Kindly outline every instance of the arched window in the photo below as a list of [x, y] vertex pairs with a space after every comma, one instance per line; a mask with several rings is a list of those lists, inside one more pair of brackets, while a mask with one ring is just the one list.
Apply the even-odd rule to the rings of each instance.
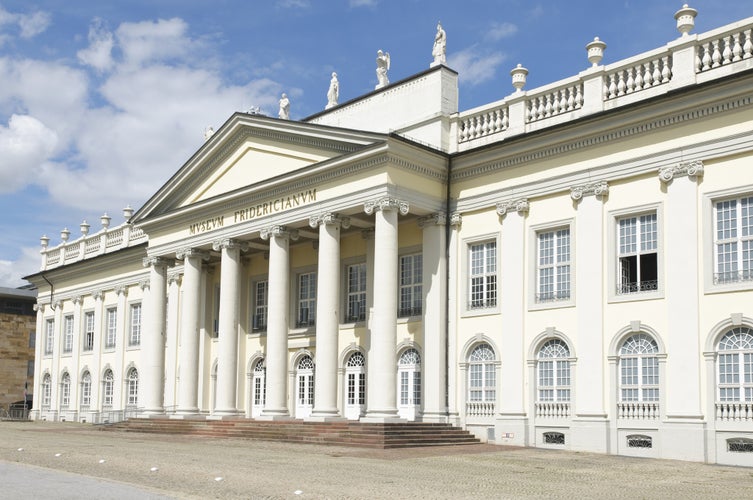
[[52, 385], [51, 381], [51, 377], [49, 374], [45, 374], [43, 378], [42, 387], [42, 406], [49, 408], [51, 401], [51, 389]]
[[102, 384], [103, 384], [103, 407], [112, 407], [113, 403], [114, 383], [114, 376], [112, 371], [109, 369], [105, 371]]
[[264, 360], [263, 358], [255, 364], [253, 372], [253, 388], [252, 411], [252, 417], [258, 417], [264, 408], [266, 396], [266, 386], [265, 382], [266, 370]]
[[401, 353], [398, 363], [398, 373], [399, 415], [403, 418], [410, 420], [415, 420], [416, 409], [421, 405], [421, 360], [419, 352], [413, 348], [409, 348]]
[[81, 403], [80, 403], [82, 407], [88, 407], [91, 403], [91, 375], [87, 370], [83, 375], [81, 381]]
[[619, 352], [620, 382], [620, 397], [622, 402], [657, 402], [659, 398], [659, 381], [658, 346], [655, 340], [647, 334], [641, 333], [629, 337], [623, 344]]
[[469, 369], [469, 391], [468, 398], [469, 402], [494, 402], [496, 399], [496, 386], [495, 355], [493, 350], [490, 345], [483, 343], [475, 347], [470, 354], [468, 359]]
[[304, 355], [299, 361], [297, 367], [297, 395], [296, 418], [307, 418], [311, 413], [313, 407], [314, 397], [314, 362], [310, 355]]
[[349, 419], [358, 419], [363, 411], [365, 403], [365, 358], [361, 352], [354, 352], [348, 359], [346, 363], [346, 389], [347, 387], [345, 416]]
[[61, 408], [67, 408], [70, 404], [70, 398], [71, 380], [69, 375], [67, 372], [62, 375], [61, 383], [60, 404]]
[[538, 354], [538, 401], [543, 402], [570, 402], [570, 393], [570, 352], [566, 343], [559, 339], [551, 339], [542, 346]]
[[736, 327], [727, 332], [721, 339], [718, 346], [718, 376], [719, 402], [748, 402], [753, 401], [753, 329], [745, 327]]
[[139, 380], [138, 376], [138, 372], [136, 368], [132, 368], [128, 371], [127, 378], [127, 406], [138, 406], [138, 384]]

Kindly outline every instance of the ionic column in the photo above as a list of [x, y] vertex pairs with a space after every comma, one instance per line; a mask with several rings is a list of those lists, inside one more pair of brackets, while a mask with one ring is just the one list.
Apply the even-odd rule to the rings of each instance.
[[502, 276], [499, 296], [500, 310], [503, 321], [504, 348], [500, 351], [501, 367], [500, 389], [502, 396], [499, 409], [500, 419], [508, 421], [504, 424], [509, 430], [501, 430], [505, 433], [515, 432], [514, 442], [525, 445], [523, 426], [527, 423], [524, 402], [525, 353], [523, 341], [525, 337], [525, 268], [523, 264], [525, 260], [524, 243], [526, 239], [525, 228], [525, 217], [529, 210], [528, 200], [524, 198], [498, 203], [496, 209], [502, 223], [500, 275]]
[[313, 419], [321, 419], [339, 417], [337, 402], [337, 363], [339, 319], [340, 265], [340, 227], [348, 228], [351, 221], [346, 217], [340, 217], [335, 214], [329, 213], [310, 218], [310, 227], [319, 229], [316, 324], [315, 381], [315, 397], [312, 415]]
[[699, 261], [698, 248], [699, 235], [697, 222], [698, 204], [697, 183], [704, 172], [702, 161], [693, 161], [659, 169], [659, 179], [666, 185], [667, 199], [665, 206], [665, 218], [666, 244], [664, 257], [666, 281], [665, 285], [667, 308], [667, 353], [672, 353], [667, 365], [667, 389], [661, 392], [667, 396], [666, 417], [699, 420], [703, 418], [701, 410], [701, 394], [695, 382], [701, 380], [700, 328], [698, 314], [688, 314], [698, 308], [699, 286], [698, 273], [688, 271], [696, 269]]
[[231, 239], [213, 242], [213, 249], [221, 251], [220, 299], [218, 332], [219, 338], [218, 359], [215, 408], [214, 413], [218, 415], [234, 415], [238, 413], [237, 404], [238, 329], [240, 294], [240, 279], [241, 275], [240, 252], [246, 248], [245, 244]]
[[177, 413], [185, 415], [198, 413], [199, 343], [200, 339], [199, 328], [199, 313], [200, 309], [202, 261], [209, 259], [207, 253], [198, 250], [188, 248], [177, 252], [177, 258], [184, 260], [184, 275], [182, 283], [183, 293], [183, 298], [181, 306], [180, 345], [179, 355], [180, 359], [180, 374], [178, 404]]
[[148, 257], [143, 260], [144, 267], [150, 267], [149, 292], [145, 305], [145, 319], [141, 342], [144, 362], [142, 390], [144, 407], [144, 414], [164, 414], [164, 364], [166, 289], [166, 273], [167, 261], [160, 257]]
[[164, 402], [165, 408], [168, 413], [175, 413], [177, 402], [177, 380], [178, 358], [179, 354], [178, 349], [178, 345], [180, 318], [180, 297], [181, 277], [183, 276], [174, 270], [168, 273], [168, 295], [166, 317], [166, 323], [165, 366], [166, 378], [164, 398]]
[[368, 362], [371, 366], [370, 375], [374, 374], [368, 379], [367, 409], [366, 420], [379, 421], [398, 418], [396, 394], [397, 367], [396, 352], [398, 249], [398, 211], [404, 215], [408, 213], [408, 203], [391, 198], [387, 197], [365, 203], [365, 213], [375, 215], [374, 250], [374, 298], [373, 317], [371, 321], [371, 342]]
[[[448, 365], [447, 382], [448, 389], [447, 402], [450, 422], [456, 425], [460, 424], [460, 413], [458, 402], [458, 394], [462, 389], [461, 381], [465, 378], [458, 379], [458, 368], [457, 349], [458, 295], [459, 257], [459, 233], [462, 223], [462, 215], [457, 212], [450, 214], [449, 221], [450, 226], [448, 246], [448, 294], [447, 298], [448, 306], [447, 329], [447, 361]], [[462, 372], [464, 378], [468, 373]]]
[[267, 389], [265, 407], [260, 418], [272, 419], [289, 417], [287, 393], [287, 373], [289, 290], [289, 243], [290, 239], [296, 240], [298, 236], [296, 231], [287, 229], [283, 226], [274, 226], [261, 232], [262, 239], [269, 241], [269, 270], [268, 285], [269, 293], [267, 329], [266, 381]]
[[447, 422], [447, 396], [446, 319], [446, 281], [447, 275], [446, 242], [446, 217], [443, 213], [430, 216], [419, 219], [419, 225], [423, 230], [422, 248], [423, 262], [422, 274], [423, 278], [422, 294], [423, 312], [423, 337], [424, 351], [421, 358], [424, 374], [423, 419], [428, 421]]

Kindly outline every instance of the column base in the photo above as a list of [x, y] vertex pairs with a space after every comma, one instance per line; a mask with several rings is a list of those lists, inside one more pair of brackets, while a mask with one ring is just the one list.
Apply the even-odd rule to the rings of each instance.
[[407, 419], [401, 418], [398, 414], [396, 409], [393, 413], [390, 409], [386, 411], [367, 411], [366, 416], [360, 418], [359, 421], [365, 423], [403, 423], [407, 422]]
[[328, 409], [320, 410], [314, 409], [309, 417], [304, 420], [311, 421], [321, 422], [332, 421], [341, 421], [346, 419], [342, 416], [336, 408], [334, 409]]
[[140, 416], [148, 417], [155, 416], [164, 416], [165, 414], [164, 408], [153, 408], [151, 409], [146, 409], [142, 411]]
[[449, 415], [445, 412], [424, 412], [420, 417], [420, 421], [424, 422], [433, 423], [449, 423]]

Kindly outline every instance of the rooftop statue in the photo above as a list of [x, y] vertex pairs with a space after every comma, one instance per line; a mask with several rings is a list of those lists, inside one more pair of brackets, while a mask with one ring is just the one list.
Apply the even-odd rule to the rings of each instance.
[[280, 119], [289, 120], [290, 118], [290, 102], [286, 94], [283, 93], [279, 102], [279, 109], [278, 116]]
[[434, 43], [432, 51], [432, 55], [434, 59], [430, 66], [432, 67], [446, 63], [446, 34], [441, 25], [441, 22], [438, 22], [437, 27], [437, 31], [435, 36]]
[[337, 73], [333, 71], [329, 88], [327, 93], [327, 97], [328, 101], [325, 109], [328, 109], [337, 105], [339, 96], [339, 83], [337, 77]]
[[387, 74], [390, 67], [390, 56], [388, 52], [383, 52], [382, 50], [378, 50], [376, 61], [377, 67], [376, 71], [378, 82], [375, 89], [381, 88], [389, 84], [389, 80]]

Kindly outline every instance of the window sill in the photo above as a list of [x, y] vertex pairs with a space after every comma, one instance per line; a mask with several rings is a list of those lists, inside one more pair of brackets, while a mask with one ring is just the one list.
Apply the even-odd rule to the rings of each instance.
[[542, 301], [537, 302], [531, 298], [528, 309], [530, 311], [547, 310], [565, 308], [570, 308], [575, 306], [575, 301], [572, 294], [570, 298], [561, 300]]
[[500, 314], [500, 308], [499, 303], [493, 307], [483, 308], [466, 309], [461, 312], [461, 318], [479, 317], [486, 316], [496, 315]]
[[616, 294], [609, 294], [608, 303], [616, 303], [633, 302], [653, 300], [664, 299], [664, 292], [662, 288], [657, 290], [643, 292], [627, 293], [618, 295]]

